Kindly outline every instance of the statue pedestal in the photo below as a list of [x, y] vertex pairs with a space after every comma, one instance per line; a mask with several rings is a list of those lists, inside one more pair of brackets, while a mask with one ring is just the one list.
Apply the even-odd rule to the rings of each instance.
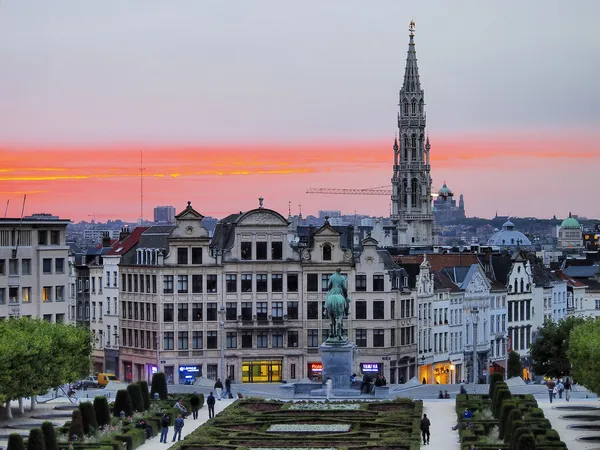
[[331, 377], [333, 389], [350, 389], [350, 378], [353, 372], [353, 353], [355, 345], [345, 340], [338, 343], [326, 342], [320, 346], [323, 367], [322, 376], [323, 382]]

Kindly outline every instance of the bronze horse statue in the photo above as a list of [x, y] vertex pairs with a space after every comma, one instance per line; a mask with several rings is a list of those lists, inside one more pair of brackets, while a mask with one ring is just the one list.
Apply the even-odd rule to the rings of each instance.
[[348, 310], [349, 299], [347, 295], [347, 278], [341, 275], [341, 269], [337, 269], [335, 274], [330, 277], [328, 284], [328, 294], [325, 303], [325, 310], [330, 322], [329, 340], [336, 340], [340, 341], [345, 339], [344, 336], [343, 319]]

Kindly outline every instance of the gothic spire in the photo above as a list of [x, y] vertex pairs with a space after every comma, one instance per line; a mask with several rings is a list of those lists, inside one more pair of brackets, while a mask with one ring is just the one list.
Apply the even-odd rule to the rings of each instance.
[[414, 39], [415, 22], [411, 20], [409, 27], [409, 43], [406, 63], [404, 79], [402, 90], [407, 93], [417, 93], [421, 91], [419, 76], [416, 53]]

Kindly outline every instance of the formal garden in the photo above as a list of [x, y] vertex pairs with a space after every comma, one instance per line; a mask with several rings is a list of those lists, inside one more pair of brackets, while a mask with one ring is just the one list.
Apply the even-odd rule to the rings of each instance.
[[341, 449], [384, 450], [416, 450], [420, 448], [420, 432], [419, 427], [423, 409], [422, 402], [405, 399], [383, 402], [297, 402], [267, 401], [260, 399], [245, 399], [237, 402], [229, 407], [212, 420], [198, 428], [176, 446], [181, 450], [266, 450], [283, 449], [287, 450], [310, 449], [334, 450]]
[[[479, 450], [546, 450], [567, 449], [566, 444], [560, 440], [559, 434], [555, 431], [532, 395], [512, 395], [501, 374], [492, 374], [490, 378], [489, 395], [458, 394], [456, 400], [456, 412], [458, 417], [460, 441], [463, 450], [469, 450], [473, 444]], [[464, 418], [464, 412], [467, 408], [473, 414], [473, 418]]]
[[[166, 413], [170, 416], [172, 426], [180, 411], [173, 407], [178, 398], [182, 398], [187, 409], [191, 411], [191, 398], [196, 395], [200, 408], [204, 403], [204, 396], [200, 394], [181, 394], [174, 396], [168, 395], [166, 379], [164, 373], [156, 373], [153, 378], [151, 390], [146, 382], [131, 383], [126, 390], [117, 391], [114, 403], [109, 403], [105, 396], [96, 396], [92, 402], [82, 402], [78, 405], [64, 405], [56, 408], [60, 410], [72, 409], [70, 420], [60, 427], [50, 421], [42, 422], [40, 427], [34, 427], [25, 437], [20, 433], [13, 433], [9, 436], [7, 450], [65, 450], [70, 449], [93, 450], [134, 450], [146, 441], [148, 434], [155, 436], [160, 433], [160, 424], [162, 416]], [[62, 414], [58, 413], [33, 417], [40, 419], [51, 419]], [[139, 425], [142, 420], [145, 426]]]

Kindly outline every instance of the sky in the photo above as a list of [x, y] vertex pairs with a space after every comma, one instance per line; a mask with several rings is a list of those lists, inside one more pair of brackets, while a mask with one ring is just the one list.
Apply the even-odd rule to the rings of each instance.
[[[600, 159], [600, 44], [597, 29], [600, 1], [580, 0], [574, 5], [555, 0], [486, 2], [477, 1], [311, 0], [300, 2], [277, 0], [180, 0], [176, 2], [145, 0], [86, 2], [78, 0], [0, 0], [0, 205], [9, 199], [8, 216], [20, 216], [23, 194], [28, 193], [25, 213], [48, 212], [76, 220], [152, 217], [153, 206], [172, 205], [181, 211], [189, 200], [200, 213], [217, 217], [258, 207], [258, 197], [265, 197], [265, 206], [286, 213], [316, 214], [320, 208], [389, 216], [390, 200], [387, 196], [306, 195], [308, 187], [365, 188], [390, 185], [398, 98], [404, 72], [410, 20], [416, 21], [415, 40], [422, 86], [425, 91], [428, 132], [431, 144], [433, 188], [437, 191], [445, 181], [456, 195], [463, 193], [468, 216], [491, 217], [495, 215], [562, 217], [572, 214], [600, 218], [599, 203], [591, 200]], [[143, 153], [143, 213], [140, 200], [140, 157]]]

